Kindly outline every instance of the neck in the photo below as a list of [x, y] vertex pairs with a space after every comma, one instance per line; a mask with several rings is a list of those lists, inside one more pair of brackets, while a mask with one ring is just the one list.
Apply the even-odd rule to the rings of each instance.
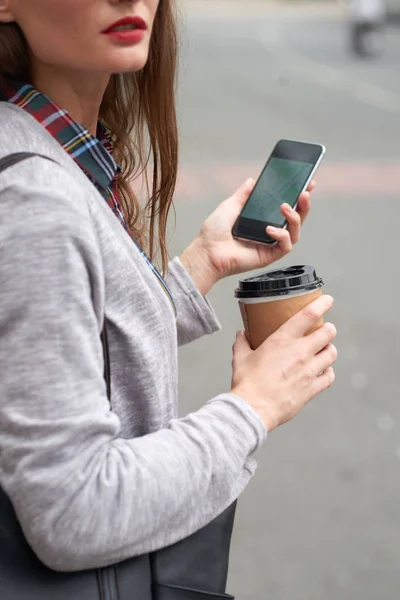
[[85, 73], [70, 73], [52, 68], [46, 65], [40, 65], [40, 68], [33, 68], [32, 73], [32, 84], [42, 93], [46, 95], [55, 103], [67, 111], [72, 119], [87, 129], [91, 135], [96, 136], [100, 107], [110, 76], [106, 74], [97, 74], [93, 76], [89, 76]]

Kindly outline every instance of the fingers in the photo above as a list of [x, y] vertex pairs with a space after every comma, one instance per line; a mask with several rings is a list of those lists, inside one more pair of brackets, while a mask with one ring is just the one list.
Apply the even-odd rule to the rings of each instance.
[[236, 362], [241, 363], [246, 357], [246, 356], [252, 352], [249, 342], [246, 335], [244, 331], [237, 331], [236, 338], [232, 348], [233, 352], [233, 366]]
[[307, 189], [308, 192], [312, 192], [314, 190], [316, 185], [316, 181], [315, 180], [311, 180], [311, 181]]
[[311, 398], [313, 398], [333, 385], [335, 378], [335, 373], [333, 368], [329, 367], [325, 372], [318, 377], [315, 378], [313, 387], [312, 392]]
[[311, 207], [311, 197], [309, 191], [306, 191], [300, 195], [297, 206], [297, 213], [298, 213], [300, 217], [301, 223], [305, 223], [304, 222], [308, 215], [310, 211]]
[[306, 191], [302, 193], [299, 197], [295, 214], [298, 218], [291, 217], [291, 212], [293, 209], [287, 204], [283, 204], [281, 208], [282, 213], [288, 221], [288, 228], [291, 234], [293, 243], [297, 242], [300, 236], [300, 225], [303, 224], [311, 209], [311, 198], [310, 194], [315, 187], [315, 182], [313, 179]]
[[311, 303], [287, 321], [278, 331], [279, 332], [294, 337], [302, 337], [317, 324], [320, 319], [332, 308], [334, 301], [332, 297], [328, 295], [324, 295]]
[[279, 243], [281, 249], [285, 254], [292, 250], [293, 245], [299, 241], [301, 232], [301, 225], [309, 214], [311, 206], [310, 195], [308, 191], [301, 194], [298, 201], [297, 210], [295, 210], [287, 203], [281, 205], [281, 212], [287, 222], [287, 230], [271, 227], [267, 227], [267, 233]]
[[336, 362], [337, 358], [337, 351], [336, 347], [332, 344], [328, 344], [324, 350], [323, 350], [312, 359], [311, 365], [311, 369], [315, 377], [322, 376]]
[[289, 204], [283, 204], [281, 208], [281, 212], [287, 221], [287, 230], [289, 234], [292, 245], [298, 242], [300, 238], [301, 227], [302, 221], [299, 212], [291, 208]]
[[[311, 355], [316, 355], [327, 347], [335, 338], [337, 334], [336, 327], [332, 323], [326, 322], [322, 327], [310, 334], [305, 337], [305, 342], [307, 343], [308, 349]], [[317, 373], [320, 373], [323, 369]]]
[[285, 229], [268, 226], [266, 229], [267, 234], [271, 237], [278, 242], [281, 251], [285, 254], [289, 253], [293, 247], [291, 236], [289, 231]]

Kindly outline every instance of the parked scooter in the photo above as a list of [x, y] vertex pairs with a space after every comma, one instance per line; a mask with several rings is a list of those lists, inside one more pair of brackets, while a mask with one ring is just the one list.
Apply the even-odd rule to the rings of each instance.
[[384, 39], [385, 35], [386, 11], [385, 0], [349, 0], [347, 7], [350, 27], [350, 47], [352, 52], [361, 57], [366, 58], [373, 58], [383, 53], [385, 41]]

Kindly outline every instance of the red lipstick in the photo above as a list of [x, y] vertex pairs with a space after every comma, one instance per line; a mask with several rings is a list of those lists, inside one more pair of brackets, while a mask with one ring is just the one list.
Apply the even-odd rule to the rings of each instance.
[[141, 17], [135, 16], [137, 17], [127, 17], [119, 20], [104, 30], [103, 29], [102, 33], [115, 40], [122, 43], [133, 44], [140, 42], [143, 38], [147, 29], [147, 24]]

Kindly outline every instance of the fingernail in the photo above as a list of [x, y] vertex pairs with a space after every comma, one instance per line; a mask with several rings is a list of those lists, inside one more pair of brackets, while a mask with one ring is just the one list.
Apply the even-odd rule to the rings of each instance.
[[278, 228], [272, 226], [268, 226], [267, 228], [267, 232], [269, 231], [271, 233], [276, 233], [278, 232]]

